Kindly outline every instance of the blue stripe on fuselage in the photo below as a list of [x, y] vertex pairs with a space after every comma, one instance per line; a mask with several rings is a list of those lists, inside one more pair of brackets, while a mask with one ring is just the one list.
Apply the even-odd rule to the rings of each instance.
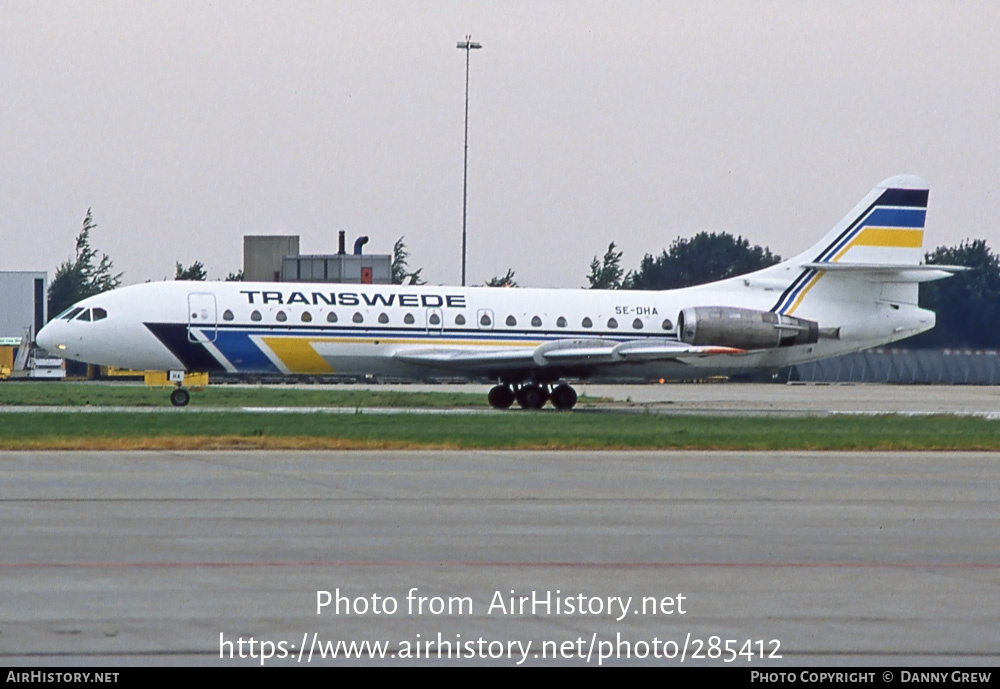
[[214, 344], [223, 355], [237, 370], [272, 373], [278, 373], [279, 370], [257, 345], [249, 338], [253, 334], [267, 335], [267, 332], [257, 333], [219, 329], [217, 338]]

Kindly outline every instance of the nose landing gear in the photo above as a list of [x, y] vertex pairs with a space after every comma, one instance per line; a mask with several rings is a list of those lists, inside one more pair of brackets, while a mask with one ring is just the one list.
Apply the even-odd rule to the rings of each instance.
[[177, 387], [171, 392], [170, 397], [171, 404], [176, 407], [183, 407], [187, 405], [190, 400], [190, 393], [185, 389], [181, 387]]
[[176, 387], [170, 394], [170, 400], [172, 405], [176, 407], [184, 407], [190, 402], [190, 394], [183, 386], [185, 374], [184, 370], [172, 370], [168, 372], [168, 380], [174, 383]]

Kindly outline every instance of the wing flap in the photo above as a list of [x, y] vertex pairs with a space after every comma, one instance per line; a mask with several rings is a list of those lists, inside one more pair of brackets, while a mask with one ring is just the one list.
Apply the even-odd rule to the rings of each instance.
[[394, 358], [404, 362], [458, 371], [491, 369], [496, 370], [553, 366], [580, 367], [601, 367], [630, 362], [666, 361], [726, 354], [743, 354], [745, 350], [727, 347], [691, 345], [673, 340], [618, 341], [591, 338], [560, 340], [544, 343], [536, 347], [490, 348], [475, 350], [463, 348], [444, 348], [402, 350], [394, 354]]
[[663, 340], [661, 341], [637, 341], [624, 343], [615, 348], [615, 355], [624, 361], [653, 361], [682, 360], [683, 358], [698, 357], [698, 358], [723, 354], [744, 354], [746, 350], [731, 347], [690, 345], [680, 342]]
[[456, 369], [494, 365], [506, 365], [512, 367], [534, 364], [532, 355], [536, 348], [519, 347], [517, 348], [498, 348], [484, 349], [479, 351], [466, 349], [446, 348], [404, 350], [394, 353], [393, 358], [403, 362]]

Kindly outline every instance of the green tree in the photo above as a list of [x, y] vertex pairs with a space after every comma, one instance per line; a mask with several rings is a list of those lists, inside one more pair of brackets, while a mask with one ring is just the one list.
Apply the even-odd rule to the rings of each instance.
[[185, 268], [179, 261], [176, 264], [175, 280], [188, 281], [203, 281], [207, 280], [207, 274], [201, 261], [196, 261], [191, 265]]
[[394, 243], [391, 265], [391, 280], [392, 284], [400, 284], [417, 285], [424, 284], [424, 280], [421, 277], [422, 267], [411, 273], [408, 269], [408, 259], [410, 255], [404, 244], [404, 237], [402, 236]]
[[244, 272], [242, 268], [237, 272], [230, 272], [225, 279], [226, 282], [240, 282], [244, 281]]
[[700, 232], [693, 237], [675, 239], [670, 246], [657, 257], [647, 254], [643, 259], [638, 270], [629, 273], [622, 287], [628, 289], [662, 290], [691, 286], [737, 276], [758, 270], [780, 262], [780, 257], [766, 248], [751, 246], [748, 240], [725, 233]]
[[518, 283], [514, 279], [515, 271], [508, 269], [506, 275], [502, 277], [495, 276], [489, 279], [485, 284], [486, 287], [519, 287]]
[[616, 244], [611, 242], [602, 260], [599, 260], [596, 255], [590, 265], [590, 272], [588, 279], [591, 289], [618, 289], [622, 288], [623, 271], [620, 265], [623, 251], [615, 251]]
[[974, 269], [945, 279], [921, 284], [920, 306], [936, 312], [936, 325], [934, 329], [906, 341], [904, 345], [916, 348], [985, 349], [1000, 349], [1000, 258], [990, 250], [984, 239], [962, 241], [957, 247], [940, 247], [925, 255], [925, 262], [929, 264], [959, 265]]
[[99, 226], [93, 221], [92, 210], [88, 208], [81, 232], [77, 236], [75, 244], [75, 258], [71, 261], [67, 261], [58, 267], [48, 292], [48, 313], [52, 319], [80, 300], [119, 287], [122, 273], [113, 274], [113, 261], [105, 254], [99, 254], [90, 244], [90, 232]]

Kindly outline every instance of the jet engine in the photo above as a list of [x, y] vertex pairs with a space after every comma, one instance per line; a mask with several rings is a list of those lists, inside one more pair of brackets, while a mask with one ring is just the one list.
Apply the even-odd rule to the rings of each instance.
[[691, 345], [712, 345], [748, 349], [762, 349], [816, 343], [820, 337], [819, 327], [816, 322], [766, 311], [731, 307], [706, 306], [685, 308], [680, 313], [678, 320], [678, 331], [680, 340]]

